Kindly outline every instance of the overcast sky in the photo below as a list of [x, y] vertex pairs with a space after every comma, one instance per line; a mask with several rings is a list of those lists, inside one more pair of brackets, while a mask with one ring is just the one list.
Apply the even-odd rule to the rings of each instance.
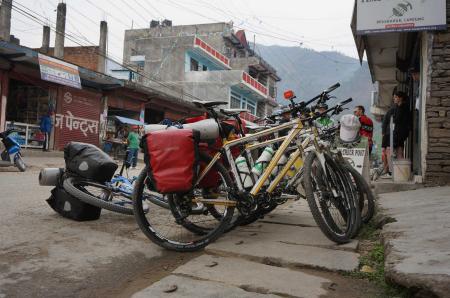
[[[247, 37], [252, 42], [255, 35], [256, 43], [268, 45], [298, 46], [323, 51], [335, 50], [353, 57], [357, 57], [350, 26], [354, 0], [228, 0], [224, 1], [214, 0], [67, 0], [67, 15], [66, 32], [83, 45], [97, 45], [99, 37], [99, 22], [107, 19], [109, 28], [109, 43], [108, 54], [113, 58], [121, 60], [122, 54], [124, 30], [132, 27], [137, 28], [149, 27], [149, 20], [154, 19], [161, 20], [165, 18], [172, 20], [174, 25], [233, 21], [235, 29], [246, 29]], [[40, 20], [54, 26], [56, 19], [56, 7], [60, 0], [13, 0], [15, 8], [12, 14], [12, 33], [20, 39], [23, 46], [40, 47], [42, 38], [42, 26], [23, 14], [30, 8], [32, 14]], [[76, 43], [66, 39], [66, 45], [76, 45]], [[51, 44], [54, 44], [54, 32], [51, 32]], [[16, 10], [23, 10], [22, 14]]]

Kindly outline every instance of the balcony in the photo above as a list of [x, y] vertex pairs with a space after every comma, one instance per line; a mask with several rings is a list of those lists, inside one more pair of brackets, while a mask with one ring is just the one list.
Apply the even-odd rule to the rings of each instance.
[[241, 70], [229, 70], [225, 71], [194, 71], [185, 73], [185, 81], [188, 83], [194, 83], [200, 85], [207, 85], [233, 86], [240, 89], [241, 92], [246, 95], [261, 101], [266, 101], [268, 98], [268, 88], [263, 85], [253, 78], [246, 72]]
[[200, 55], [215, 64], [222, 69], [231, 69], [230, 64], [230, 59], [208, 44], [196, 36], [194, 39], [193, 51], [199, 55]]

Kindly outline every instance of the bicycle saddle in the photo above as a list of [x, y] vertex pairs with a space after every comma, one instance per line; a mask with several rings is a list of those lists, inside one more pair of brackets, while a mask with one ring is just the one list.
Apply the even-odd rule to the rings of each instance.
[[240, 113], [244, 112], [248, 112], [248, 110], [244, 109], [221, 109], [220, 111], [224, 114], [228, 116], [236, 116], [240, 115]]
[[200, 107], [209, 108], [221, 105], [228, 105], [228, 102], [224, 101], [206, 101], [194, 100], [192, 101], [196, 106]]

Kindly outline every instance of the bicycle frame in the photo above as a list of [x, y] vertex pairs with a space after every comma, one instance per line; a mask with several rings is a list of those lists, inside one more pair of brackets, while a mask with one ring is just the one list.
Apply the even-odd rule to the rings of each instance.
[[[247, 144], [252, 141], [264, 136], [271, 135], [276, 132], [289, 128], [292, 128], [286, 137], [282, 137], [284, 139], [276, 153], [267, 167], [250, 191], [250, 194], [254, 196], [258, 194], [265, 183], [269, 178], [272, 171], [276, 166], [278, 162], [289, 146], [292, 142], [303, 129], [303, 125], [300, 119], [294, 119], [293, 121], [282, 124], [279, 126], [237, 139], [230, 141], [225, 141], [221, 151], [216, 154], [211, 161], [202, 172], [196, 182], [197, 183], [203, 179], [207, 173], [220, 158], [224, 153], [228, 160], [237, 185], [238, 191], [245, 191], [239, 178], [239, 173], [231, 152], [231, 147], [243, 144]], [[281, 141], [281, 137], [277, 141], [271, 140], [265, 142], [270, 143]], [[286, 172], [289, 168], [285, 166], [281, 172]], [[276, 186], [274, 184], [273, 190]]]

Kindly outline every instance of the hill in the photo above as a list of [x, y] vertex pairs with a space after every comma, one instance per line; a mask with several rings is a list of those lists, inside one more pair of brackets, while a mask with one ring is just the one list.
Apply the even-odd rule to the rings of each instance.
[[315, 96], [323, 90], [337, 82], [341, 83], [341, 87], [332, 93], [341, 100], [351, 97], [355, 100], [350, 106], [361, 105], [365, 106], [367, 111], [369, 111], [371, 96], [371, 91], [375, 90], [372, 83], [367, 62], [360, 65], [359, 60], [349, 57], [337, 52], [320, 52], [299, 47], [268, 46], [260, 45], [256, 45], [256, 52], [262, 56], [265, 60], [275, 67], [282, 81], [278, 83], [278, 101], [284, 105], [282, 94], [286, 89], [292, 89], [301, 100], [307, 100]]

